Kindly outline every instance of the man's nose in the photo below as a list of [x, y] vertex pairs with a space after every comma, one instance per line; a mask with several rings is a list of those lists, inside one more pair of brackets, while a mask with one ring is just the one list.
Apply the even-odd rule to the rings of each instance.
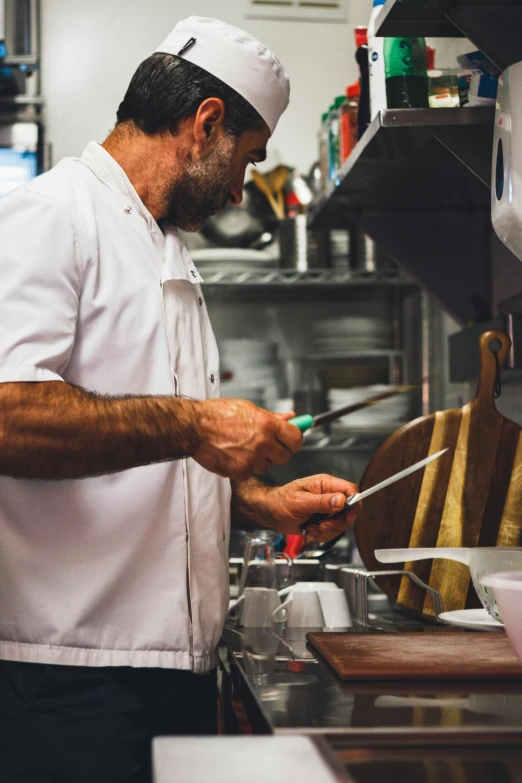
[[243, 187], [235, 185], [231, 187], [228, 200], [232, 205], [238, 206], [242, 203], [243, 197]]

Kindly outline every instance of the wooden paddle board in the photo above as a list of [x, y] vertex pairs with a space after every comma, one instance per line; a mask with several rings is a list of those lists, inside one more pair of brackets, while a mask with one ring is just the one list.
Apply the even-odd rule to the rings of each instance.
[[[441, 411], [409, 423], [387, 439], [372, 457], [361, 482], [361, 489], [368, 488], [429, 455], [449, 446], [449, 451], [424, 469], [370, 497], [362, 503], [355, 529], [356, 542], [364, 564], [370, 571], [400, 569], [401, 565], [391, 566], [378, 563], [374, 556], [375, 549], [418, 547], [520, 546], [522, 521], [522, 428], [498, 412], [494, 399], [497, 366], [493, 349], [498, 348], [497, 354], [501, 367], [509, 352], [512, 342], [503, 331], [488, 331], [480, 337], [481, 368], [477, 391], [473, 400], [461, 409]], [[467, 566], [448, 560], [437, 559], [404, 565], [441, 593], [446, 611], [480, 606]], [[379, 577], [378, 585], [398, 603], [415, 611], [434, 615], [431, 598], [408, 577]]]

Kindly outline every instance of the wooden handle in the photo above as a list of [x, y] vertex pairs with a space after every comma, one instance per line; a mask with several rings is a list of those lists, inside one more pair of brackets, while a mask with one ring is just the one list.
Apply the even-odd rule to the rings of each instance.
[[499, 363], [501, 369], [511, 349], [511, 341], [508, 335], [504, 332], [500, 330], [493, 330], [482, 333], [479, 343], [480, 357], [480, 374], [475, 398], [475, 402], [481, 405], [494, 406], [494, 396], [497, 368], [497, 364], [495, 358], [495, 351], [498, 355]]

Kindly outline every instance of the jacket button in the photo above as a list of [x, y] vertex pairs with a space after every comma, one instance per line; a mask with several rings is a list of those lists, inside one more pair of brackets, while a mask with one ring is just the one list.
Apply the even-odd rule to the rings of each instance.
[[202, 306], [203, 304], [203, 300], [200, 296], [199, 298], [199, 305]]
[[210, 376], [210, 380], [213, 385], [215, 382], [215, 378], [214, 374], [211, 374]]
[[126, 206], [124, 210], [125, 213], [127, 214], [131, 214], [132, 211], [132, 207], [130, 206]]

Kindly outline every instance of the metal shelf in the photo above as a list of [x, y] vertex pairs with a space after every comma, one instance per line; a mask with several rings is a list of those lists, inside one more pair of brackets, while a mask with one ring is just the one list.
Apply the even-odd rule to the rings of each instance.
[[[350, 211], [355, 217], [360, 210], [385, 208], [447, 208], [468, 209], [472, 203], [476, 208], [489, 209], [489, 189], [493, 130], [494, 108], [471, 108], [386, 110], [376, 117], [357, 144], [334, 182], [330, 183], [327, 192], [313, 204], [309, 214], [309, 222], [312, 227], [345, 227]], [[452, 190], [448, 192], [446, 176], [452, 178]]]
[[407, 423], [405, 422], [395, 422], [395, 423], [383, 426], [351, 427], [348, 434], [339, 435], [334, 432], [319, 439], [311, 441], [306, 439], [301, 450], [305, 452], [329, 451], [336, 452], [343, 452], [357, 445], [358, 447], [372, 443], [381, 442]]
[[489, 276], [490, 191], [491, 155], [493, 140], [494, 108], [473, 108], [387, 110], [376, 117], [354, 149], [327, 193], [313, 204], [309, 214], [309, 226], [315, 229], [357, 226], [372, 238], [461, 323], [476, 320], [475, 300], [489, 302], [491, 295]]
[[313, 353], [306, 356], [301, 360], [305, 360], [320, 363], [325, 363], [341, 361], [348, 361], [372, 359], [383, 359], [390, 360], [403, 357], [405, 352], [398, 350], [384, 350], [372, 350], [350, 351], [333, 353]]
[[385, 37], [416, 36], [439, 37], [466, 37], [496, 65], [502, 70], [514, 63], [522, 60], [522, 40], [520, 34], [522, 27], [522, 5], [519, 0], [387, 0], [377, 21], [377, 33]]
[[204, 287], [241, 286], [270, 287], [316, 287], [347, 286], [411, 286], [412, 282], [407, 276], [398, 271], [379, 271], [372, 273], [356, 270], [327, 269], [313, 270], [303, 272], [281, 269], [249, 269], [237, 271], [218, 271], [206, 272], [202, 267], [200, 271], [204, 280]]
[[0, 96], [0, 105], [2, 108], [8, 105], [13, 106], [43, 106], [45, 102], [43, 97], [39, 96], [34, 96], [18, 95], [16, 96]]
[[0, 65], [4, 66], [13, 67], [22, 66], [35, 67], [39, 67], [39, 58], [33, 55], [10, 55], [0, 60]]

